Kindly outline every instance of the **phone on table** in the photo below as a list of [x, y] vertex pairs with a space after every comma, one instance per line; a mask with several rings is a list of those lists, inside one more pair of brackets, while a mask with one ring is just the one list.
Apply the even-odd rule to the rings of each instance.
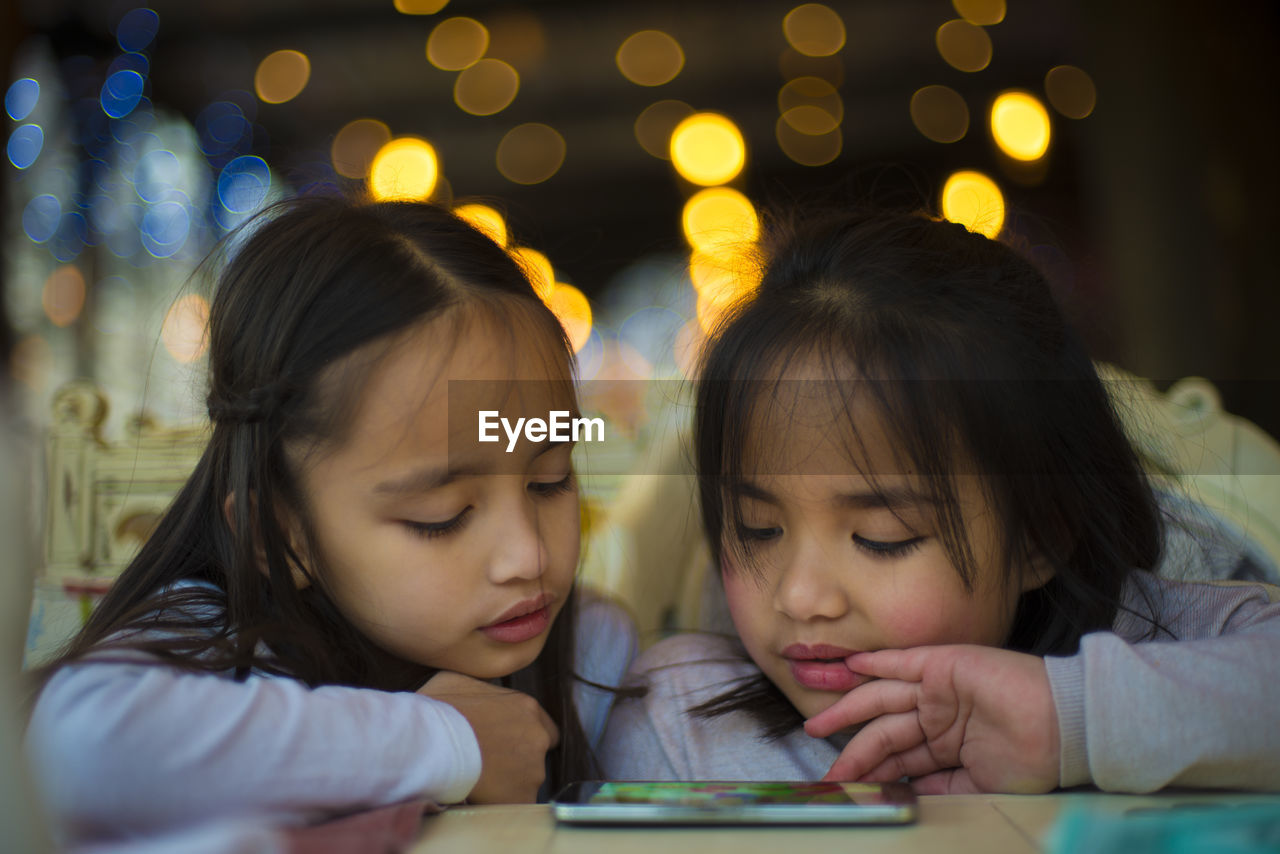
[[767, 825], [906, 824], [917, 818], [917, 800], [907, 783], [857, 783], [757, 781], [708, 781], [686, 782], [650, 781], [587, 781], [570, 784], [550, 802], [557, 821], [574, 824], [744, 824]]

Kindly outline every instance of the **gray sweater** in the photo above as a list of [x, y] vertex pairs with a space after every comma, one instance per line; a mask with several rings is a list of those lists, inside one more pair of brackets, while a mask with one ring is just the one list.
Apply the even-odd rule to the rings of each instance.
[[[1254, 584], [1183, 584], [1136, 571], [1126, 592], [1126, 604], [1145, 614], [1148, 597], [1159, 621], [1179, 640], [1140, 641], [1150, 625], [1122, 611], [1112, 631], [1086, 635], [1076, 655], [1045, 658], [1058, 719], [1061, 750], [1060, 786], [1091, 784], [1108, 791], [1145, 792], [1172, 785], [1280, 790], [1280, 603], [1269, 600], [1276, 589]], [[628, 679], [649, 685], [647, 696], [615, 705], [600, 750], [604, 771], [610, 779], [704, 779], [812, 780], [822, 777], [848, 738], [815, 739], [798, 729], [773, 742], [762, 741], [756, 721], [741, 711], [709, 719], [690, 716], [685, 710], [724, 692], [737, 682], [760, 674], [736, 640], [706, 633], [671, 637], [654, 645], [634, 662]]]

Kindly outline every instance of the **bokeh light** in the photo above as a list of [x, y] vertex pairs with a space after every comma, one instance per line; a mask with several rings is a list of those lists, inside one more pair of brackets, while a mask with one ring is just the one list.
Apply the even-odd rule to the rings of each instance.
[[652, 156], [660, 159], [669, 160], [671, 135], [678, 124], [694, 112], [692, 107], [680, 100], [663, 100], [647, 106], [637, 118], [634, 127], [635, 137], [644, 150]]
[[657, 30], [645, 30], [633, 34], [626, 39], [618, 49], [615, 59], [620, 72], [632, 83], [650, 87], [662, 85], [675, 78], [683, 68], [685, 58], [683, 50], [677, 41], [667, 33]]
[[142, 218], [139, 228], [140, 238], [143, 246], [150, 255], [159, 258], [172, 257], [182, 248], [189, 234], [191, 225], [190, 215], [186, 206], [176, 201], [166, 201], [148, 208]]
[[235, 150], [245, 139], [252, 137], [252, 126], [239, 105], [229, 100], [220, 100], [212, 103], [197, 116], [195, 126], [202, 153], [212, 158]]
[[61, 217], [61, 206], [59, 200], [51, 194], [41, 194], [31, 199], [23, 210], [22, 223], [24, 231], [34, 243], [43, 243], [52, 238], [56, 231]]
[[143, 7], [133, 9], [123, 15], [116, 29], [117, 41], [122, 50], [129, 52], [143, 51], [155, 37], [159, 28], [159, 16], [151, 9]]
[[430, 198], [439, 177], [439, 165], [435, 150], [428, 142], [416, 137], [407, 136], [393, 139], [386, 143], [375, 156], [370, 166], [368, 181], [370, 191], [374, 198], [380, 200], [425, 200]]
[[468, 17], [453, 17], [440, 22], [432, 31], [427, 41], [426, 50], [427, 59], [437, 68], [449, 71], [460, 71], [473, 65], [484, 56], [489, 44], [489, 32], [480, 22]]
[[983, 26], [990, 26], [1000, 23], [1004, 19], [1006, 12], [1005, 0], [951, 0], [957, 13], [968, 22]]
[[503, 176], [514, 183], [529, 185], [545, 182], [558, 171], [565, 159], [566, 147], [564, 139], [553, 127], [539, 123], [528, 123], [517, 126], [506, 133], [499, 144], [496, 155], [497, 168]]
[[844, 63], [840, 56], [813, 57], [805, 55], [789, 47], [782, 51], [778, 65], [782, 78], [787, 80], [808, 76], [817, 77], [825, 80], [838, 90], [843, 86], [845, 75]]
[[187, 364], [198, 360], [207, 349], [208, 337], [209, 303], [202, 297], [195, 294], [188, 294], [176, 299], [167, 312], [162, 326], [161, 337], [167, 351], [178, 362]]
[[713, 333], [723, 318], [726, 312], [744, 300], [750, 299], [758, 288], [759, 280], [753, 276], [746, 274], [750, 268], [744, 266], [738, 268], [723, 266], [711, 275], [702, 275], [700, 284], [697, 288], [696, 318], [700, 328], [704, 334], [709, 335]]
[[344, 177], [360, 179], [367, 177], [371, 163], [379, 150], [391, 139], [390, 129], [384, 122], [369, 118], [355, 119], [343, 126], [335, 136], [330, 150], [331, 162], [336, 172]]
[[1019, 90], [1009, 90], [998, 95], [991, 108], [990, 123], [993, 136], [1000, 149], [1010, 157], [1022, 161], [1036, 161], [1045, 154], [1050, 144], [1051, 131], [1048, 113], [1043, 104], [1032, 94]]
[[250, 214], [263, 204], [271, 187], [271, 171], [263, 158], [252, 155], [243, 155], [228, 162], [221, 171], [217, 181], [216, 190], [218, 199], [224, 209], [233, 214]]
[[436, 14], [448, 4], [449, 0], [394, 0], [395, 9], [402, 14], [413, 15], [425, 15]]
[[1074, 66], [1062, 65], [1050, 69], [1045, 78], [1045, 91], [1049, 102], [1057, 112], [1066, 117], [1074, 119], [1082, 119], [1091, 114], [1096, 106], [1096, 88], [1092, 79], [1085, 71]]
[[743, 136], [735, 124], [725, 116], [715, 113], [703, 112], [692, 115], [680, 122], [672, 134], [670, 145], [671, 160], [678, 173], [688, 181], [705, 186], [712, 186], [728, 182], [737, 176], [745, 166], [746, 151]]
[[837, 128], [825, 134], [814, 135], [797, 130], [785, 114], [776, 121], [775, 134], [780, 148], [790, 159], [799, 164], [807, 166], [821, 166], [829, 163], [836, 159], [842, 151], [843, 139], [841, 131]]
[[962, 19], [955, 19], [942, 24], [937, 31], [935, 40], [938, 52], [947, 63], [956, 69], [967, 72], [976, 72], [988, 67], [992, 57], [992, 46], [990, 38], [984, 29]]
[[553, 266], [545, 254], [530, 247], [514, 247], [509, 250], [510, 254], [523, 269], [533, 288], [540, 298], [546, 301], [555, 287], [555, 282]]
[[793, 8], [783, 19], [783, 30], [788, 43], [797, 51], [808, 56], [829, 56], [838, 52], [845, 45], [846, 33], [843, 21], [835, 11], [823, 4], [808, 3]]
[[950, 221], [960, 223], [970, 230], [993, 239], [998, 235], [1003, 225], [1005, 216], [1005, 204], [1003, 195], [994, 181], [983, 173], [971, 170], [954, 172], [946, 181], [941, 194], [940, 205], [944, 217]]
[[155, 203], [163, 200], [170, 190], [179, 185], [183, 179], [183, 167], [176, 154], [166, 149], [153, 149], [140, 157], [133, 171], [133, 186], [139, 197], [146, 202]]
[[486, 58], [478, 61], [461, 72], [456, 79], [454, 87], [454, 101], [461, 109], [474, 115], [492, 115], [504, 109], [514, 100], [519, 88], [519, 75], [509, 63], [493, 58]]
[[813, 135], [829, 134], [839, 126], [843, 118], [843, 102], [835, 87], [823, 78], [811, 76], [804, 76], [790, 80], [780, 89], [778, 99], [779, 111], [788, 124], [802, 133]]
[[100, 91], [100, 102], [102, 109], [108, 116], [118, 119], [128, 115], [138, 106], [145, 88], [145, 79], [136, 70], [124, 69], [111, 74], [104, 83]]
[[19, 169], [25, 169], [31, 166], [38, 158], [43, 148], [44, 140], [44, 133], [40, 126], [35, 124], [25, 124], [16, 128], [10, 136], [6, 149], [8, 158], [12, 165]]
[[546, 54], [546, 33], [542, 22], [528, 10], [512, 9], [494, 14], [486, 18], [489, 35], [488, 55], [505, 61], [519, 69], [531, 69], [541, 64]]
[[466, 203], [458, 206], [453, 209], [454, 214], [467, 222], [473, 227], [487, 236], [500, 246], [506, 247], [508, 239], [508, 230], [505, 220], [500, 212], [490, 206], [478, 203]]
[[255, 91], [259, 99], [266, 103], [277, 104], [287, 102], [298, 96], [307, 85], [311, 71], [310, 60], [306, 55], [296, 50], [285, 49], [272, 52], [259, 63], [254, 78]]
[[4, 102], [6, 111], [10, 118], [15, 121], [24, 121], [35, 108], [39, 100], [40, 92], [40, 85], [35, 79], [28, 77], [16, 80], [6, 91]]
[[75, 265], [65, 265], [57, 267], [47, 278], [42, 288], [41, 301], [45, 314], [55, 326], [68, 327], [77, 320], [84, 306], [86, 295], [86, 283], [82, 272]]
[[587, 341], [592, 328], [592, 312], [589, 301], [583, 293], [574, 286], [563, 283], [556, 283], [545, 302], [560, 321], [575, 353], [579, 352]]
[[696, 251], [715, 256], [733, 253], [757, 238], [759, 233], [759, 218], [750, 200], [740, 192], [728, 187], [712, 187], [697, 192], [685, 203], [682, 213], [682, 228], [689, 245]]
[[913, 123], [919, 132], [930, 140], [941, 143], [951, 143], [962, 139], [967, 132], [970, 118], [968, 108], [962, 96], [952, 88], [941, 85], [929, 85], [915, 91], [910, 102], [910, 113]]

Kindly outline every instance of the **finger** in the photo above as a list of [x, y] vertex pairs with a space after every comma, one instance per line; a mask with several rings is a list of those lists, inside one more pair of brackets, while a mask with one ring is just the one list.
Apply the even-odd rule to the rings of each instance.
[[870, 770], [876, 768], [890, 756], [909, 750], [924, 742], [925, 736], [913, 711], [879, 717], [859, 731], [849, 742], [823, 778], [823, 781], [854, 781]]
[[806, 721], [804, 728], [808, 735], [821, 738], [856, 724], [887, 714], [906, 712], [916, 708], [918, 693], [917, 684], [893, 680], [875, 680], [856, 687], [841, 697], [831, 706]]
[[911, 786], [916, 793], [928, 795], [937, 794], [969, 794], [980, 793], [985, 790], [975, 784], [966, 768], [951, 768], [911, 780]]
[[892, 782], [904, 777], [914, 778], [935, 773], [949, 767], [940, 762], [930, 749], [928, 743], [924, 742], [910, 749], [891, 755], [878, 765], [858, 778], [858, 782]]
[[944, 647], [931, 647], [925, 646], [902, 650], [887, 649], [870, 652], [855, 653], [845, 659], [846, 665], [856, 673], [883, 678], [917, 682], [921, 680], [925, 664], [930, 657], [939, 654]]
[[549, 749], [554, 749], [560, 743], [560, 734], [559, 729], [554, 721], [546, 711], [539, 706], [540, 716], [540, 720], [550, 739]]

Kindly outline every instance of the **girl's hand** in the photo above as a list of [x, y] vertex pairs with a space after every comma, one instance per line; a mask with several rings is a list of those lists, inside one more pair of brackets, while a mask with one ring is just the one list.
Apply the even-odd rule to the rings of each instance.
[[545, 776], [545, 755], [559, 742], [558, 728], [538, 702], [528, 695], [453, 672], [442, 671], [425, 683], [417, 693], [448, 703], [462, 713], [472, 727], [480, 747], [482, 765], [479, 779], [466, 800], [471, 803], [533, 803]]
[[1056, 713], [1043, 658], [985, 646], [949, 645], [855, 654], [845, 660], [853, 671], [878, 678], [858, 686], [827, 709], [805, 722], [805, 732], [819, 738], [864, 722], [823, 779], [878, 782], [910, 777], [915, 791], [926, 794], [986, 792], [1043, 793], [1056, 787], [1059, 780], [1059, 743]]

